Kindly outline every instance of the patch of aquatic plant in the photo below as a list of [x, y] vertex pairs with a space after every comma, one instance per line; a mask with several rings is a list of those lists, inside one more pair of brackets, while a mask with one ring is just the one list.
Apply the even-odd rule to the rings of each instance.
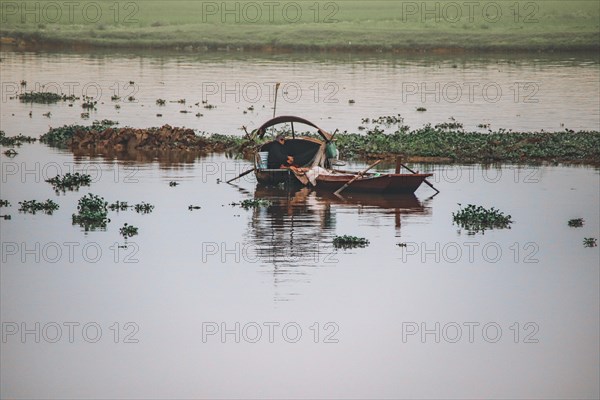
[[264, 199], [248, 199], [244, 200], [239, 203], [231, 203], [232, 206], [239, 206], [245, 209], [255, 208], [260, 207], [267, 207], [272, 205], [272, 202], [268, 200]]
[[92, 230], [99, 228], [105, 228], [110, 221], [108, 217], [107, 202], [102, 197], [90, 193], [80, 199], [77, 206], [78, 214], [72, 214], [72, 223], [84, 227], [85, 231]]
[[93, 100], [93, 98], [91, 97], [86, 96], [85, 98], [84, 96], [84, 101], [82, 104], [82, 108], [87, 109], [95, 109], [97, 104], [97, 101]]
[[67, 125], [57, 128], [52, 128], [46, 133], [40, 137], [40, 142], [53, 146], [60, 147], [65, 146], [68, 140], [70, 140], [76, 132], [85, 131], [85, 132], [96, 131], [103, 131], [118, 124], [119, 122], [105, 119], [100, 121], [96, 120], [89, 126], [77, 125]]
[[365, 238], [358, 237], [354, 236], [345, 235], [341, 236], [336, 236], [333, 240], [333, 244], [335, 248], [343, 248], [345, 249], [350, 248], [354, 248], [358, 247], [363, 248], [369, 245], [370, 241]]
[[463, 124], [459, 122], [453, 121], [449, 122], [446, 122], [434, 125], [436, 129], [448, 130], [452, 130], [463, 129]]
[[369, 128], [366, 132], [367, 135], [381, 135], [385, 134], [385, 131], [378, 126], [376, 125], [374, 128], [370, 129]]
[[400, 242], [402, 243], [397, 243], [397, 246], [400, 247], [407, 247], [407, 243]]
[[120, 228], [120, 234], [126, 239], [130, 237], [132, 237], [138, 234], [138, 228], [132, 225], [128, 225], [126, 222], [123, 227]]
[[11, 205], [9, 201], [8, 200], [4, 200], [0, 199], [0, 208], [3, 207], [9, 207]]
[[59, 208], [59, 205], [52, 200], [48, 199], [47, 201], [43, 202], [39, 202], [35, 200], [25, 201], [19, 202], [20, 207], [19, 210], [21, 212], [34, 214], [38, 211], [42, 211], [45, 213], [50, 215]]
[[585, 248], [586, 247], [596, 247], [597, 245], [597, 239], [595, 238], [584, 238], [583, 243]]
[[112, 211], [126, 211], [129, 207], [128, 203], [126, 202], [116, 201], [108, 206], [108, 208]]
[[374, 135], [366, 135], [358, 133], [340, 133], [335, 136], [336, 144], [343, 158], [376, 157], [396, 155], [422, 157], [439, 157], [451, 161], [474, 162], [491, 162], [510, 161], [514, 162], [533, 161], [560, 161], [600, 163], [600, 131], [584, 131], [572, 133], [560, 132], [512, 132], [500, 129], [496, 132], [486, 133], [479, 132], [449, 131], [433, 127], [429, 124], [417, 130], [405, 131], [398, 130], [392, 134]]
[[427, 109], [423, 107], [419, 107], [415, 110], [418, 112], [426, 112], [427, 110]]
[[489, 209], [471, 204], [464, 208], [461, 208], [458, 212], [452, 213], [453, 221], [462, 228], [467, 229], [471, 233], [483, 232], [487, 229], [501, 229], [506, 228], [510, 229], [510, 225], [513, 221], [511, 219], [511, 215], [506, 215], [493, 207]]
[[11, 215], [0, 215], [0, 218], [3, 218], [5, 220], [11, 220], [12, 216], [11, 218]]
[[160, 106], [164, 106], [166, 104], [166, 100], [162, 99], [157, 99], [156, 102], [156, 104]]
[[[375, 118], [371, 118], [370, 121], [371, 124], [382, 124], [388, 126], [394, 125], [401, 124], [404, 122], [404, 118], [400, 115], [402, 114], [396, 114], [398, 115], [388, 116], [380, 116]], [[369, 123], [369, 119], [367, 117], [365, 123]]]
[[80, 98], [73, 95], [68, 96], [63, 94], [59, 94], [51, 92], [27, 92], [19, 95], [18, 98], [21, 102], [32, 103], [50, 104], [59, 102], [60, 101], [74, 101]]
[[190, 211], [194, 210], [198, 210], [202, 208], [199, 206], [190, 205], [188, 208]]
[[73, 174], [68, 173], [63, 176], [59, 175], [45, 181], [51, 184], [56, 192], [62, 190], [64, 193], [68, 190], [77, 190], [83, 186], [90, 186], [91, 182], [91, 176], [86, 174], [81, 174], [77, 172]]
[[16, 157], [14, 156], [18, 155], [18, 151], [17, 153], [16, 150], [12, 149], [9, 149], [2, 154], [4, 154], [8, 157], [11, 158]]
[[568, 226], [571, 227], [582, 227], [584, 223], [584, 222], [583, 218], [578, 218], [576, 219], [572, 219], [568, 221]]
[[155, 206], [148, 203], [142, 202], [143, 203], [136, 204], [134, 207], [136, 212], [140, 213], [147, 214], [152, 212]]
[[8, 137], [4, 131], [0, 130], [0, 146], [20, 146], [24, 143], [31, 143], [36, 141], [38, 139], [31, 137], [25, 136], [21, 134], [12, 137]]
[[170, 181], [169, 184], [170, 187], [175, 187], [179, 185], [180, 184], [174, 181]]

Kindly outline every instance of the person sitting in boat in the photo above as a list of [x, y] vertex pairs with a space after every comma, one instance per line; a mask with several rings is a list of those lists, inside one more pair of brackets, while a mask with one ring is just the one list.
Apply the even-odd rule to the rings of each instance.
[[285, 147], [285, 135], [279, 134], [269, 148], [268, 161], [268, 169], [275, 169], [288, 168], [290, 164], [288, 164], [288, 157], [290, 157]]

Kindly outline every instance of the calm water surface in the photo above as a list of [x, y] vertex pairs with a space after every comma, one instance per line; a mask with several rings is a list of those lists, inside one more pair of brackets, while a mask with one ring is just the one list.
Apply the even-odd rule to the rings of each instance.
[[[565, 166], [412, 165], [416, 170], [433, 172], [439, 195], [424, 185], [414, 196], [368, 197], [349, 194], [341, 199], [313, 191], [261, 188], [249, 174], [235, 185], [219, 183], [250, 167], [247, 161], [215, 154], [202, 157], [163, 154], [157, 159], [138, 154], [118, 159], [77, 155], [37, 143], [21, 147], [15, 159], [0, 155], [2, 173], [1, 197], [13, 205], [0, 211], [13, 219], [0, 221], [2, 248], [0, 299], [4, 338], [1, 355], [3, 398], [230, 398], [234, 397], [453, 398], [597, 398], [600, 392], [598, 381], [600, 292], [599, 248], [583, 248], [583, 237], [600, 237], [598, 168]], [[354, 66], [338, 62], [327, 63], [227, 60], [200, 60], [189, 55], [176, 60], [150, 57], [114, 58], [68, 55], [2, 53], [2, 81], [68, 79], [70, 68], [86, 75], [80, 79], [129, 80], [139, 81], [141, 105], [124, 104], [118, 112], [108, 99], [91, 118], [111, 118], [136, 127], [166, 122], [208, 130], [232, 132], [242, 123], [258, 124], [268, 117], [269, 109], [242, 115], [243, 104], [218, 103], [201, 118], [179, 112], [179, 106], [169, 102], [159, 120], [154, 99], [199, 98], [185, 81], [191, 78], [278, 80], [291, 75], [321, 80], [335, 73], [357, 103], [351, 109], [346, 98], [338, 105], [304, 104], [300, 114], [321, 116], [324, 126], [349, 129], [360, 124], [360, 115], [390, 115], [408, 108], [390, 98], [397, 94], [387, 86], [384, 96], [359, 96], [370, 81], [380, 84], [406, 68], [413, 77], [429, 77], [430, 63], [399, 63], [367, 61]], [[454, 116], [472, 126], [485, 115], [513, 129], [551, 129], [565, 120], [573, 128], [598, 129], [597, 104], [564, 102], [559, 110], [569, 121], [539, 105], [521, 108], [522, 118], [502, 119], [511, 105], [494, 106], [483, 104], [475, 117], [466, 105], [438, 104], [445, 111], [410, 117], [417, 126], [420, 118]], [[503, 80], [531, 75], [557, 94], [579, 84], [584, 91], [597, 82], [597, 62], [564, 61], [501, 64]], [[11, 99], [2, 103], [2, 130], [39, 136], [50, 125], [79, 122], [80, 105], [28, 106]], [[132, 210], [109, 213], [111, 221], [105, 230], [87, 232], [70, 222], [79, 198], [90, 191], [110, 201], [150, 202], [156, 209], [145, 216]], [[494, 206], [513, 216], [513, 228], [470, 235], [451, 222], [458, 203]], [[88, 172], [94, 178], [91, 187], [56, 195], [45, 179], [72, 171]], [[18, 213], [18, 201], [50, 199], [61, 205], [53, 215]], [[370, 239], [368, 248], [334, 250], [331, 239], [344, 233]], [[491, 66], [468, 60], [454, 69], [451, 59], [441, 70], [485, 75]], [[272, 206], [246, 210], [230, 204], [249, 198], [269, 199]], [[125, 241], [118, 232], [125, 222], [139, 227], [139, 235]], [[583, 228], [568, 228], [568, 219], [585, 218]], [[380, 165], [379, 172], [393, 171], [393, 165]], [[151, 82], [165, 81], [164, 93]], [[361, 169], [365, 164], [350, 162], [348, 168]], [[281, 112], [297, 109], [283, 102]], [[45, 109], [53, 112], [50, 119], [40, 116]], [[544, 107], [560, 98], [550, 95]], [[229, 72], [219, 76], [225, 64]]]
[[[599, 94], [600, 90], [599, 59], [597, 55], [536, 57], [517, 59], [502, 55], [485, 57], [419, 57], [411, 56], [374, 58], [351, 56], [335, 58], [309, 58], [297, 56], [256, 56], [241, 54], [216, 54], [186, 55], [176, 54], [132, 55], [29, 53], [2, 52], [2, 129], [10, 133], [38, 134], [49, 127], [77, 122], [85, 123], [80, 116], [83, 111], [80, 100], [71, 108], [68, 104], [23, 106], [10, 98], [23, 91], [38, 90], [93, 97], [98, 103], [95, 111], [90, 112], [90, 119], [116, 119], [123, 125], [142, 127], [170, 124], [211, 132], [241, 134], [241, 127], [256, 128], [272, 115], [275, 82], [283, 83], [278, 96], [277, 113], [307, 116], [327, 130], [341, 129], [356, 132], [363, 118], [402, 114], [405, 123], [413, 128], [445, 122], [452, 118], [463, 123], [466, 130], [478, 130], [478, 124], [489, 125], [494, 131], [501, 128], [526, 131], [575, 129], [600, 130]], [[157, 98], [166, 100], [165, 106], [156, 105]], [[427, 112], [417, 112], [418, 107], [426, 108]], [[27, 86], [21, 87], [21, 80], [27, 81]], [[112, 101], [112, 96], [119, 96], [120, 100]], [[43, 116], [51, 111], [50, 119]], [[207, 104], [217, 108], [206, 109]], [[176, 103], [184, 98], [185, 104]]]

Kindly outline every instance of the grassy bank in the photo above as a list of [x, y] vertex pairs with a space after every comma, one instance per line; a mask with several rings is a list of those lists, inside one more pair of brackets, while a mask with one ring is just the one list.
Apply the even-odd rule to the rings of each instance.
[[[377, 133], [373, 134], [345, 133], [335, 135], [336, 144], [341, 154], [342, 159], [394, 158], [399, 155], [408, 161], [421, 162], [468, 162], [491, 163], [497, 162], [528, 163], [550, 162], [555, 163], [572, 163], [600, 165], [600, 132], [575, 132], [571, 131], [555, 132], [517, 133], [505, 131], [490, 133], [467, 132], [426, 126], [420, 129], [409, 131], [398, 131], [392, 134]], [[256, 143], [252, 143], [239, 136], [214, 134], [173, 142], [170, 136], [157, 139], [165, 141], [170, 147], [180, 150], [229, 152], [250, 155]], [[83, 141], [89, 150], [94, 147], [94, 138], [100, 138], [105, 141], [107, 136], [104, 132], [115, 125], [110, 121], [104, 121], [91, 126], [68, 126], [52, 129], [39, 140], [52, 146], [78, 148]], [[161, 130], [168, 133], [180, 128], [170, 128], [165, 131], [164, 127], [138, 130], [137, 135], [160, 135]], [[122, 143], [121, 138], [115, 138], [114, 143]], [[129, 133], [130, 128], [126, 128], [122, 131]]]
[[192, 50], [238, 49], [255, 50], [378, 51], [501, 51], [505, 50], [536, 51], [597, 50], [600, 46], [598, 38], [600, 13], [598, 2], [585, 0], [521, 2], [484, 0], [469, 6], [464, 2], [424, 1], [373, 1], [365, 2], [346, 0], [331, 2], [300, 1], [294, 2], [276, 2], [272, 7], [263, 2], [242, 1], [228, 2], [208, 2], [192, 0], [120, 2], [109, 0], [91, 1], [85, 0], [69, 7], [65, 3], [37, 1], [2, 2], [0, 35], [4, 44], [44, 47], [51, 46], [146, 48], [172, 48]]

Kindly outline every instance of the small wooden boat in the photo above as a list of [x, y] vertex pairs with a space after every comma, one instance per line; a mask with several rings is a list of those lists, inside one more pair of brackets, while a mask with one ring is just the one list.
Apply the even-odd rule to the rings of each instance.
[[[430, 177], [434, 174], [418, 174], [366, 174], [353, 182], [346, 190], [352, 192], [391, 193], [414, 193], [426, 178]], [[343, 173], [334, 173], [330, 174], [325, 174], [319, 175], [316, 179], [317, 184], [315, 189], [334, 192], [355, 178], [357, 174]]]
[[[306, 169], [319, 167], [321, 171], [312, 183], [301, 173], [295, 172], [289, 168], [268, 168], [267, 158], [270, 147], [274, 145], [275, 141], [270, 141], [259, 146], [254, 156], [254, 170], [257, 180], [260, 184], [273, 185], [281, 183], [310, 186], [315, 186], [317, 190], [334, 192], [354, 179], [352, 183], [345, 190], [349, 192], [394, 193], [414, 193], [421, 184], [433, 174], [423, 174], [417, 173], [401, 174], [397, 165], [396, 173], [391, 174], [369, 173], [361, 174], [357, 172], [335, 170], [332, 166], [332, 160], [337, 158], [333, 135], [322, 129], [313, 123], [300, 117], [290, 116], [280, 116], [267, 121], [263, 125], [253, 132], [253, 137], [263, 138], [268, 128], [281, 124], [291, 123], [291, 138], [286, 136], [285, 147], [287, 153], [294, 156], [296, 166]], [[316, 129], [322, 140], [316, 137], [296, 136], [294, 128], [294, 123], [306, 125]]]

